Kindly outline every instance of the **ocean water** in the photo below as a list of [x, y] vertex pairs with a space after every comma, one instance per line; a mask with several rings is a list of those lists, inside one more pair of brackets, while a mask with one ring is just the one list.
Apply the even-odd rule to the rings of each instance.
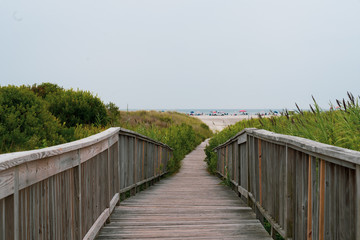
[[[269, 111], [275, 112], [275, 111], [279, 113], [283, 111], [283, 109], [175, 109], [172, 111], [176, 111], [182, 113], [189, 114], [192, 112], [196, 114], [199, 114], [208, 115], [215, 112], [225, 113], [229, 115], [233, 115], [237, 114], [237, 115], [241, 114], [256, 115], [260, 113], [261, 114], [267, 114], [271, 112]], [[240, 110], [243, 110], [247, 112], [240, 112]]]
[[[249, 115], [266, 114], [270, 113], [270, 111], [279, 113], [284, 111], [284, 109], [245, 109], [215, 109], [217, 108], [211, 109], [197, 109], [193, 108], [195, 109], [141, 109], [143, 110], [167, 111], [173, 111], [188, 114], [195, 113], [193, 114], [209, 115], [215, 112], [218, 113], [224, 113], [228, 115], [234, 115], [245, 114]], [[127, 111], [136, 111], [141, 110], [139, 109], [130, 109]], [[245, 110], [245, 112], [240, 112], [240, 110]], [[125, 111], [127, 110], [122, 110]]]

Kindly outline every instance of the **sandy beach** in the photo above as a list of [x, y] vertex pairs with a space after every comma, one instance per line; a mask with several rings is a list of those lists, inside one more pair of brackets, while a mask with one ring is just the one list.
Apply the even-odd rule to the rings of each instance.
[[198, 118], [208, 125], [209, 127], [213, 132], [220, 131], [226, 127], [230, 125], [232, 125], [239, 121], [246, 119], [255, 118], [258, 116], [254, 115], [242, 115], [232, 116], [227, 115], [223, 116], [215, 116], [203, 115], [199, 115], [201, 116], [196, 116], [194, 117]]

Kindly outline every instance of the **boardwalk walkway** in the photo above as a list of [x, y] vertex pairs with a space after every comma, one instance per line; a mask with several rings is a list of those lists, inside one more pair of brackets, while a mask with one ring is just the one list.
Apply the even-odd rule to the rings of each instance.
[[205, 143], [203, 143], [184, 159], [182, 168], [178, 174], [162, 181], [133, 197], [121, 202], [121, 206], [117, 207], [111, 216], [111, 223], [104, 226], [96, 239], [170, 239], [174, 240], [187, 239], [271, 239], [255, 216], [251, 208], [247, 207], [229, 188], [219, 184], [221, 180], [208, 174], [206, 170], [206, 164], [203, 160], [205, 156], [204, 151]]

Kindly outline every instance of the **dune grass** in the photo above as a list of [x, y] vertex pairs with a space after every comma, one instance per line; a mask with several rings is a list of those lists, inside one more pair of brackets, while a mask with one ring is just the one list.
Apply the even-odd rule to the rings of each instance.
[[297, 136], [328, 144], [353, 150], [360, 151], [360, 117], [359, 96], [355, 98], [352, 94], [348, 92], [347, 99], [336, 100], [336, 105], [330, 103], [329, 110], [324, 111], [319, 106], [313, 96], [313, 104], [308, 105], [310, 110], [302, 110], [296, 103], [297, 110], [294, 114], [290, 114], [287, 110], [282, 111], [281, 116], [275, 116], [268, 118], [262, 118], [260, 115], [259, 118], [241, 121], [233, 125], [214, 135], [206, 149], [205, 149], [209, 171], [213, 173], [216, 169], [217, 158], [211, 149], [223, 143], [245, 128], [253, 127], [287, 135]]
[[115, 125], [132, 130], [166, 144], [174, 149], [174, 157], [170, 162], [168, 168], [169, 172], [172, 173], [178, 171], [181, 166], [181, 160], [198, 145], [204, 140], [212, 136], [212, 133], [207, 125], [198, 119], [181, 113], [175, 112], [144, 111], [124, 112], [122, 110], [119, 114], [118, 121]]

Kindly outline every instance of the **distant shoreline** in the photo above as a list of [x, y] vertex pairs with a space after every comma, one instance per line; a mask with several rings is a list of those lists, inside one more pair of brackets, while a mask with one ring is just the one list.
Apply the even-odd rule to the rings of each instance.
[[227, 115], [223, 116], [213, 116], [205, 115], [202, 115], [198, 116], [194, 116], [202, 121], [207, 125], [208, 125], [210, 129], [214, 132], [220, 131], [227, 127], [227, 126], [232, 125], [240, 121], [245, 120], [252, 118], [257, 118], [257, 115], [243, 115], [231, 116]]

